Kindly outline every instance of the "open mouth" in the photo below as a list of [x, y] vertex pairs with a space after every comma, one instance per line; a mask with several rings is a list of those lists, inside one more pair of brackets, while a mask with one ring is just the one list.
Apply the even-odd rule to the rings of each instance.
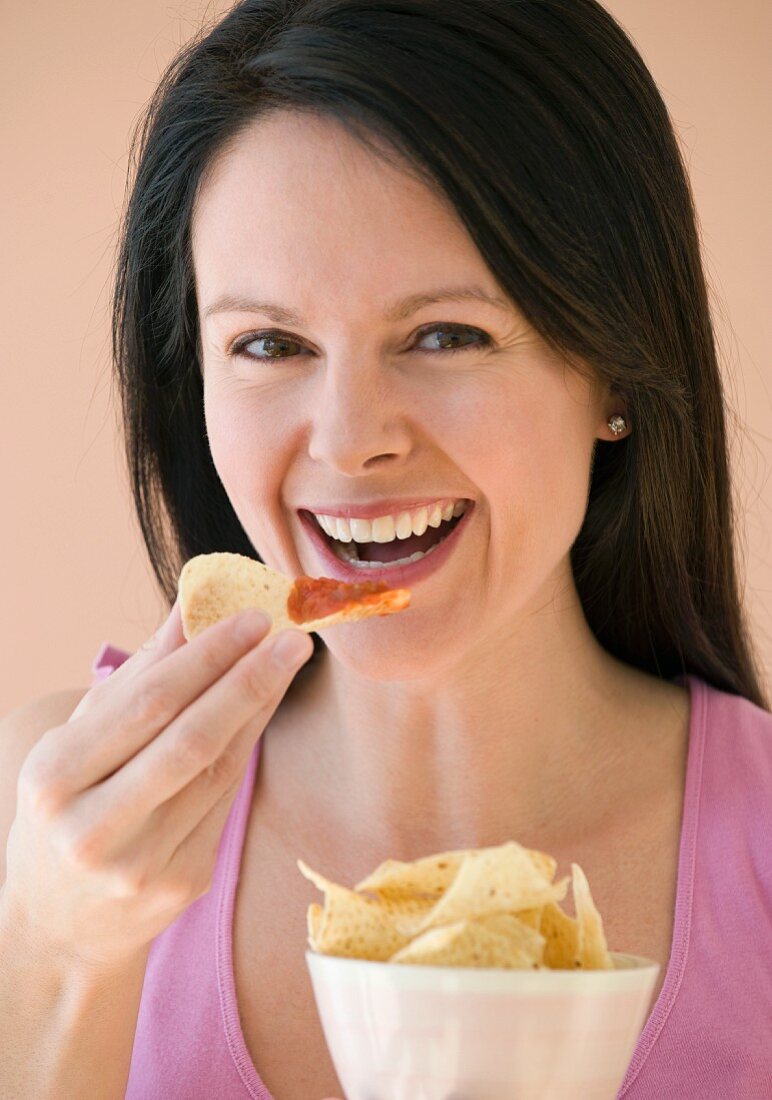
[[403, 539], [398, 538], [386, 543], [371, 542], [365, 543], [356, 543], [353, 539], [347, 543], [332, 537], [321, 528], [311, 513], [305, 513], [309, 521], [314, 524], [319, 534], [341, 561], [359, 563], [387, 564], [410, 563], [426, 556], [447, 538], [469, 509], [469, 505], [462, 515], [452, 517], [447, 521], [442, 521], [438, 527], [428, 527], [422, 535], [412, 534]]

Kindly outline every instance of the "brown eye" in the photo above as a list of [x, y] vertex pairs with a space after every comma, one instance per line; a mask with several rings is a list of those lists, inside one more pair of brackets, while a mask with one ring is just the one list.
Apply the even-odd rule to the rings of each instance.
[[[452, 353], [457, 351], [474, 350], [491, 345], [493, 340], [482, 331], [465, 326], [455, 325], [435, 325], [419, 334], [419, 340], [430, 335], [437, 336], [442, 346], [435, 348], [418, 348], [430, 354], [437, 354]], [[470, 335], [479, 343], [459, 343], [465, 337]]]
[[[300, 346], [296, 340], [284, 334], [271, 332], [267, 333], [251, 333], [239, 338], [232, 346], [230, 354], [234, 356], [241, 355], [251, 359], [264, 359], [287, 358], [292, 357], [293, 353], [289, 355], [284, 354], [288, 348]], [[249, 345], [264, 342], [267, 355], [245, 354], [244, 349]]]

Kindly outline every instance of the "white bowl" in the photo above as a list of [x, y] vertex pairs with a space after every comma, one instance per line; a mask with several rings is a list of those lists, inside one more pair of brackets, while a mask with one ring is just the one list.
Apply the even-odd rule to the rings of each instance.
[[611, 953], [614, 969], [593, 971], [493, 969], [398, 964], [322, 955], [307, 949], [306, 957], [325, 1040], [347, 1100], [615, 1100], [645, 1020], [659, 969], [657, 962], [631, 955]]

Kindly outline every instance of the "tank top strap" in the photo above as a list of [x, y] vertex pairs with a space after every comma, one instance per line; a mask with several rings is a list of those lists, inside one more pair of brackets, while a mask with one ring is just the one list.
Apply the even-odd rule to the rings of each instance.
[[262, 739], [258, 739], [253, 748], [245, 774], [235, 799], [220, 841], [212, 888], [216, 895], [216, 925], [215, 934], [217, 983], [227, 1046], [236, 1069], [250, 1096], [259, 1100], [273, 1100], [251, 1059], [241, 1025], [235, 981], [233, 954], [233, 930], [236, 890], [239, 879], [246, 831], [252, 801]]
[[92, 678], [91, 687], [105, 679], [130, 656], [130, 652], [112, 645], [109, 641], [104, 641], [93, 660], [90, 669]]

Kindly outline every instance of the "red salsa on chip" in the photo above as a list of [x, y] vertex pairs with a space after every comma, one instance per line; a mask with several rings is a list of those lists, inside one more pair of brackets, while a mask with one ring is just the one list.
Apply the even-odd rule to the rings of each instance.
[[358, 605], [380, 603], [384, 592], [390, 591], [390, 586], [384, 581], [365, 581], [358, 583], [349, 583], [326, 577], [317, 577], [301, 576], [296, 578], [287, 600], [287, 614], [292, 622], [303, 623], [323, 618]]

